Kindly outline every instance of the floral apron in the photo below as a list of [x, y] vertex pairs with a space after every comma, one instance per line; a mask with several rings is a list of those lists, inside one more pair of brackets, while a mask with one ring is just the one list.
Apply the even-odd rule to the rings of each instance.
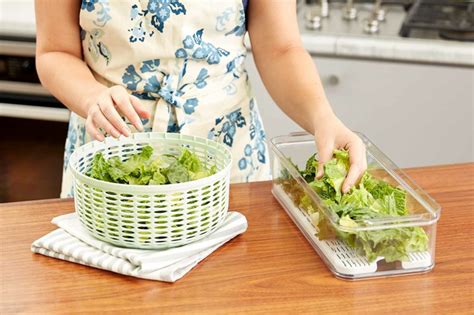
[[[143, 120], [145, 131], [174, 132], [204, 137], [222, 142], [231, 149], [233, 157], [231, 181], [235, 183], [270, 179], [269, 162], [264, 130], [256, 102], [252, 95], [247, 74], [244, 68], [246, 49], [244, 45], [245, 23], [245, 11], [241, 0], [141, 0], [127, 1], [89, 0], [82, 2], [80, 16], [81, 33], [84, 59], [99, 82], [108, 86], [123, 85], [132, 94], [138, 97], [151, 113], [151, 119]], [[84, 120], [72, 112], [65, 149], [64, 170], [61, 197], [72, 196], [72, 179], [68, 164], [69, 158], [74, 149], [91, 140], [85, 131]], [[133, 131], [132, 125], [127, 122]]]

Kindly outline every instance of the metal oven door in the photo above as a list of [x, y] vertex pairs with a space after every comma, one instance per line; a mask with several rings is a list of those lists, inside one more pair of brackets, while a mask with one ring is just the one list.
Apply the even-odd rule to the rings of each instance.
[[33, 42], [26, 42], [10, 40], [0, 40], [0, 116], [17, 118], [67, 122], [69, 118], [69, 111], [56, 99], [46, 90], [41, 86], [39, 79], [36, 73], [35, 62], [35, 50]]

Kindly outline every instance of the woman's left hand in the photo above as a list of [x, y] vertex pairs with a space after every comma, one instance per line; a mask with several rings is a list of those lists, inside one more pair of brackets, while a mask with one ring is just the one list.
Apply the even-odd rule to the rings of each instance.
[[362, 140], [353, 132], [349, 129], [332, 113], [328, 115], [325, 115], [324, 119], [318, 119], [315, 129], [315, 138], [317, 146], [319, 158], [319, 168], [316, 176], [319, 178], [324, 174], [323, 165], [332, 158], [334, 149], [347, 149], [350, 157], [350, 168], [342, 187], [342, 192], [344, 193], [348, 192], [351, 187], [356, 184], [367, 168], [366, 153], [365, 146]]

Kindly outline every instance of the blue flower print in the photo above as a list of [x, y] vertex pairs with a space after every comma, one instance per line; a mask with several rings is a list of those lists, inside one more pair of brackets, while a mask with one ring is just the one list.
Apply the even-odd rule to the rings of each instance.
[[185, 49], [192, 49], [194, 46], [194, 42], [192, 37], [188, 35], [188, 37], [187, 35], [183, 41], [183, 45]]
[[249, 103], [250, 115], [250, 120], [249, 131], [250, 143], [244, 147], [243, 157], [239, 160], [238, 165], [240, 170], [245, 170], [249, 168], [249, 172], [247, 174], [247, 181], [259, 167], [259, 163], [264, 164], [267, 162], [266, 155], [266, 149], [265, 140], [266, 136], [253, 98]]
[[85, 143], [85, 129], [84, 125], [79, 123], [78, 118], [75, 114], [71, 114], [71, 117], [69, 122], [64, 155], [64, 162], [63, 167], [65, 171], [67, 169], [70, 157], [75, 150], [77, 148]]
[[94, 12], [94, 10], [97, 17], [93, 22], [96, 26], [101, 27], [105, 26], [108, 21], [111, 20], [110, 11], [109, 0], [83, 0], [81, 3], [81, 10], [84, 10], [88, 12]]
[[186, 14], [186, 9], [184, 5], [178, 0], [149, 0], [147, 9], [152, 15], [152, 25], [156, 27], [160, 32], [163, 32], [164, 22], [169, 19], [172, 13], [176, 15], [182, 14]]
[[[170, 16], [170, 9], [167, 7], [161, 7], [152, 18], [152, 22], [151, 22], [154, 27], [161, 32], [163, 32], [164, 25], [164, 21], [166, 21]], [[151, 10], [149, 11], [153, 13], [153, 11]]]
[[[208, 139], [217, 139], [223, 135], [223, 142], [230, 147], [232, 147], [234, 141], [234, 137], [238, 128], [242, 128], [246, 125], [246, 121], [244, 116], [242, 115], [241, 108], [239, 108], [224, 116], [217, 118], [215, 122], [215, 127], [210, 130], [208, 134]], [[219, 127], [220, 125], [223, 125], [219, 128]]]
[[184, 123], [179, 124], [177, 119], [175, 109], [173, 108], [168, 107], [169, 118], [167, 128], [167, 132], [172, 133], [179, 133], [184, 125]]
[[[208, 85], [206, 81], [209, 77], [208, 71], [205, 67], [200, 70], [194, 81], [188, 83], [182, 84], [183, 78], [186, 74], [188, 59], [185, 60], [178, 76], [178, 80], [177, 84], [173, 84], [175, 77], [165, 73], [159, 69], [160, 63], [160, 59], [144, 60], [138, 68], [133, 65], [128, 65], [122, 77], [122, 83], [131, 91], [133, 95], [141, 99], [155, 100], [160, 97], [173, 107], [181, 108], [187, 116], [194, 113], [199, 103], [198, 99], [194, 97], [186, 99], [184, 96], [187, 89], [193, 85], [200, 90]], [[177, 125], [169, 128], [176, 131], [178, 127], [183, 127]], [[186, 123], [192, 119], [188, 117]]]
[[99, 8], [100, 8], [97, 12], [97, 18], [94, 22], [94, 24], [100, 27], [104, 27], [111, 18], [110, 13], [110, 9], [109, 0], [99, 0], [98, 3]]
[[137, 73], [134, 66], [133, 65], [129, 65], [126, 69], [126, 71], [123, 75], [122, 77], [122, 81], [130, 91], [131, 89], [132, 91], [137, 90], [137, 86], [142, 80], [141, 76]]
[[221, 32], [225, 31], [225, 30], [231, 19], [235, 14], [235, 9], [231, 7], [229, 7], [224, 10], [221, 15], [217, 16], [216, 21], [216, 28], [215, 26], [216, 31]]
[[181, 14], [186, 15], [186, 7], [178, 0], [149, 0], [146, 9], [140, 9], [137, 4], [131, 6], [130, 19], [135, 22], [135, 26], [129, 29], [130, 34], [129, 41], [133, 43], [138, 41], [143, 42], [147, 34], [150, 37], [154, 35], [154, 29], [162, 33], [163, 33], [166, 22], [170, 19], [172, 15], [179, 15]]
[[241, 158], [238, 163], [239, 168], [240, 170], [244, 170], [247, 166], [247, 160], [245, 158]]
[[248, 144], [247, 144], [244, 149], [244, 152], [245, 156], [251, 156], [252, 152], [252, 147]]
[[192, 55], [193, 58], [198, 59], [206, 59], [209, 55], [210, 51], [209, 47], [200, 47], [196, 49]]
[[181, 48], [179, 49], [175, 52], [175, 56], [178, 58], [185, 58], [187, 57], [187, 53], [185, 49]]
[[69, 123], [69, 126], [67, 135], [65, 152], [64, 157], [64, 169], [65, 171], [67, 167], [69, 162], [70, 157], [75, 148], [77, 140], [77, 132], [75, 128], [73, 127], [71, 123]]
[[226, 73], [232, 73], [234, 77], [234, 78], [238, 79], [244, 71], [243, 66], [245, 59], [245, 54], [240, 54], [227, 63], [226, 68], [227, 69]]
[[255, 145], [254, 148], [257, 152], [257, 157], [258, 161], [262, 163], [266, 163], [266, 148], [265, 143], [266, 137], [264, 129], [254, 101], [254, 99], [252, 99], [249, 104], [250, 110], [251, 123], [249, 128], [250, 134], [250, 139], [255, 141]]
[[150, 72], [154, 72], [158, 71], [158, 68], [160, 64], [160, 60], [158, 59], [151, 59], [153, 60], [148, 60], [143, 62], [141, 67], [140, 70], [143, 73]]
[[161, 84], [158, 80], [156, 76], [151, 76], [147, 81], [144, 87], [144, 92], [148, 93], [152, 93], [157, 91], [160, 90], [161, 86]]
[[218, 64], [222, 56], [228, 56], [230, 53], [226, 50], [220, 47], [216, 47], [212, 44], [205, 41], [202, 38], [204, 30], [200, 29], [195, 33], [192, 36], [188, 35], [184, 38], [183, 43], [183, 47], [176, 50], [175, 54], [176, 58], [186, 59], [191, 57], [196, 60], [206, 60], [208, 64]]
[[91, 12], [95, 10], [95, 4], [99, 1], [97, 0], [82, 0], [81, 7], [82, 10], [88, 10], [86, 11]]
[[104, 33], [102, 29], [107, 23], [111, 19], [110, 12], [109, 0], [84, 0], [81, 4], [81, 9], [90, 12], [96, 11], [94, 13], [97, 17], [92, 21], [97, 27], [87, 32], [81, 28], [81, 40], [86, 41], [84, 45], [88, 50], [94, 62], [98, 62], [99, 58], [103, 58], [108, 66], [111, 60], [111, 53], [107, 46], [100, 40]]
[[181, 130], [184, 124], [178, 125], [178, 123], [170, 119], [169, 124], [168, 122], [167, 132], [172, 133], [179, 133]]
[[237, 80], [242, 77], [245, 73], [244, 63], [246, 54], [240, 54], [227, 63], [226, 67], [227, 69], [226, 73], [232, 73], [233, 77], [232, 81], [226, 86], [224, 88], [225, 93], [228, 95], [232, 95], [236, 93], [237, 89], [234, 83], [235, 80]]
[[142, 14], [137, 5], [135, 3], [133, 6], [132, 4], [130, 15], [130, 19], [133, 20], [137, 18], [142, 15]]
[[102, 42], [99, 42], [98, 45], [99, 54], [106, 60], [106, 64], [109, 64], [111, 58], [110, 56], [110, 52], [106, 45]]
[[87, 32], [85, 38], [86, 42], [86, 46], [94, 62], [98, 62], [99, 58], [103, 58], [108, 66], [112, 58], [111, 53], [107, 46], [100, 40], [104, 34], [104, 30], [97, 28]]
[[207, 69], [203, 68], [202, 68], [199, 73], [194, 83], [196, 87], [200, 89], [204, 88], [207, 84], [206, 79], [209, 78], [208, 71]]
[[147, 33], [142, 26], [142, 22], [139, 23], [139, 24], [129, 29], [130, 34], [129, 41], [132, 43], [139, 41], [144, 42], [145, 38], [145, 37]]
[[239, 20], [236, 26], [230, 31], [224, 34], [227, 36], [232, 35], [238, 36], [242, 36], [245, 34], [246, 30], [246, 25], [245, 12], [244, 10], [240, 10], [240, 13]]
[[183, 106], [183, 108], [186, 114], [189, 114], [187, 115], [194, 113], [195, 109], [195, 108], [198, 104], [198, 99], [196, 98], [190, 98], [192, 99], [187, 99]]
[[150, 132], [152, 131], [152, 127], [150, 123], [150, 119], [146, 118], [141, 118], [142, 125], [144, 126], [144, 132]]

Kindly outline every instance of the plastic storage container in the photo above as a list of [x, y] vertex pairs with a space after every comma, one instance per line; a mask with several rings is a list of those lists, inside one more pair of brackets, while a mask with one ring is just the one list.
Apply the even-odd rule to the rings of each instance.
[[[331, 271], [338, 277], [346, 279], [359, 279], [372, 277], [389, 276], [430, 271], [434, 267], [435, 257], [436, 225], [440, 215], [440, 206], [418, 186], [368, 139], [363, 134], [358, 134], [365, 144], [367, 149], [368, 172], [375, 177], [407, 191], [407, 207], [409, 214], [405, 216], [391, 217], [385, 216], [381, 218], [357, 221], [357, 225], [349, 227], [339, 223], [339, 216], [327, 207], [296, 169], [295, 164], [300, 169], [304, 169], [307, 160], [317, 151], [313, 136], [305, 133], [298, 133], [287, 136], [276, 137], [270, 141], [273, 154], [272, 164], [273, 174], [273, 194], [280, 203]], [[384, 257], [368, 258], [363, 250], [364, 246], [372, 246], [371, 240], [378, 235], [394, 235], [392, 239], [384, 243], [396, 246], [399, 234], [411, 233], [414, 229], [423, 236], [423, 251], [410, 251], [407, 246], [408, 257], [393, 261]], [[308, 213], [300, 203], [301, 197], [306, 195], [309, 199], [314, 213]], [[345, 241], [340, 235], [351, 235], [352, 245]]]

